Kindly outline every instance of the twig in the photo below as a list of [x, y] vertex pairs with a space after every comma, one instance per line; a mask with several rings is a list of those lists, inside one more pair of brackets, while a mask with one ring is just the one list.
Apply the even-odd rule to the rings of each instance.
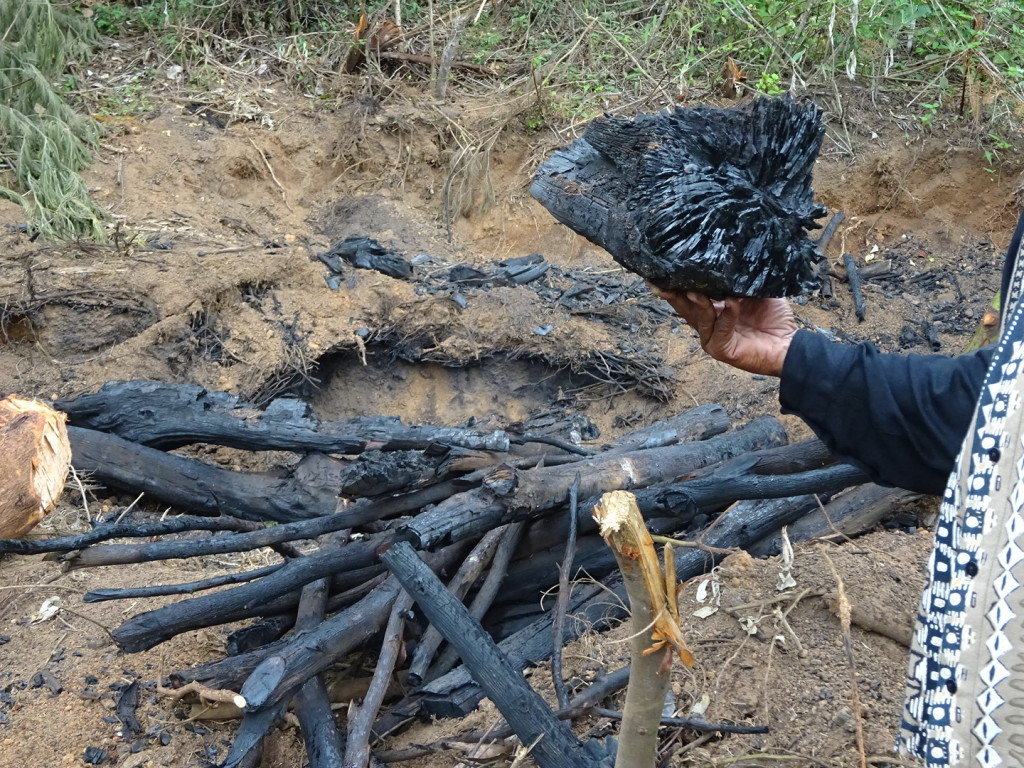
[[144, 598], [170, 595], [189, 594], [228, 584], [238, 584], [254, 580], [270, 574], [281, 568], [283, 563], [272, 565], [241, 573], [231, 573], [186, 583], [131, 588], [90, 590], [83, 595], [83, 601], [88, 603], [131, 598]]
[[[485, 535], [465, 559], [456, 573], [449, 581], [448, 588], [451, 593], [460, 599], [464, 597], [491, 560], [504, 532], [503, 527], [492, 530]], [[433, 658], [443, 639], [439, 631], [435, 627], [429, 626], [418, 644], [409, 668], [409, 685], [417, 686], [428, 679], [428, 669]]]
[[284, 202], [289, 211], [293, 210], [288, 200], [285, 189], [277, 177], [270, 163], [266, 156], [250, 136], [249, 141], [256, 150], [263, 161], [272, 179], [279, 189], [281, 193]]
[[[482, 619], [489, 609], [497, 596], [521, 537], [525, 525], [522, 521], [497, 528], [501, 532], [499, 544], [492, 559], [490, 568], [481, 586], [469, 607], [470, 614], [477, 619]], [[428, 672], [427, 679], [432, 680], [448, 672], [458, 660], [458, 655], [450, 645], [442, 653], [434, 665]]]
[[412, 606], [412, 599], [404, 591], [392, 609], [384, 634], [384, 638], [372, 680], [360, 706], [353, 701], [348, 708], [348, 736], [345, 748], [344, 768], [365, 768], [370, 758], [370, 740], [374, 721], [389, 687], [390, 681], [403, 646], [403, 633], [405, 617]]
[[551, 661], [551, 673], [557, 699], [560, 709], [566, 709], [569, 705], [569, 692], [562, 673], [562, 654], [564, 625], [570, 589], [569, 582], [575, 557], [577, 530], [578, 495], [582, 477], [578, 472], [569, 492], [569, 530], [562, 564], [559, 570], [558, 595], [553, 622], [553, 653]]
[[538, 736], [544, 735], [534, 749], [534, 756], [540, 768], [594, 768], [607, 762], [596, 743], [581, 744], [566, 727], [557, 721], [548, 707], [499, 650], [493, 640], [469, 614], [468, 609], [445, 589], [443, 584], [420, 558], [408, 542], [400, 541], [381, 554], [381, 559], [412, 596], [431, 623], [437, 626], [459, 653], [483, 689], [510, 723], [524, 744], [532, 744]]
[[867, 768], [868, 763], [865, 748], [862, 705], [861, 705], [851, 633], [851, 607], [845, 589], [845, 585], [835, 565], [823, 546], [820, 550], [831, 571], [837, 586], [838, 614], [842, 631], [843, 641], [850, 681], [851, 700], [856, 728], [856, 741], [860, 764], [860, 768]]

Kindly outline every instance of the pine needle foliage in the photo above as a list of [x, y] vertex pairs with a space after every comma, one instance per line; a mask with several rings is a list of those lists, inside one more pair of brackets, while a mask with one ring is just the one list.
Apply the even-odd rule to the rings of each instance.
[[50, 0], [20, 0], [16, 2], [0, 2], [0, 159], [0, 197], [20, 203], [30, 221], [30, 227], [50, 239], [60, 240], [84, 237], [104, 239], [103, 212], [91, 201], [79, 173], [91, 160], [90, 148], [98, 142], [99, 134], [96, 121], [73, 110], [53, 83], [62, 77], [68, 62], [87, 56], [98, 36], [88, 20]]

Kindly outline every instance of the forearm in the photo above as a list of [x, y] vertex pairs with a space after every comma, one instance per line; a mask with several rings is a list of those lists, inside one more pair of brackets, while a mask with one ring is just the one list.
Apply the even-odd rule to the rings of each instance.
[[792, 340], [781, 374], [780, 403], [784, 412], [800, 415], [837, 456], [863, 467], [877, 482], [929, 493], [941, 493], [968, 428], [991, 355], [990, 349], [958, 357], [882, 354], [869, 345], [848, 345], [831, 342], [819, 335], [800, 330]]

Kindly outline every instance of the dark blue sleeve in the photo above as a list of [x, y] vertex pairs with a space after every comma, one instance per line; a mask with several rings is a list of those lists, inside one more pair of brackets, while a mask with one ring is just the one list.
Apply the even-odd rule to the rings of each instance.
[[821, 335], [798, 330], [786, 357], [780, 383], [780, 402], [783, 412], [799, 415], [839, 458], [863, 468], [875, 482], [932, 494], [942, 493], [972, 418], [976, 401], [993, 353], [990, 347], [959, 357], [883, 354], [869, 344], [849, 345], [830, 341]]

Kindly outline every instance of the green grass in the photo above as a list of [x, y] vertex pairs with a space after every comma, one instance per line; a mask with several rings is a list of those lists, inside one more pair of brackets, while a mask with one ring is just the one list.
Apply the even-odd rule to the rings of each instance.
[[0, 196], [21, 204], [32, 228], [50, 239], [89, 237], [103, 239], [103, 212], [92, 202], [78, 173], [91, 161], [90, 148], [98, 142], [98, 127], [92, 119], [76, 112], [63, 96], [68, 84], [64, 74], [69, 61], [86, 59], [97, 37], [91, 25], [72, 11], [44, 0], [24, 0], [18, 3], [0, 3], [0, 29], [5, 30], [0, 42], [0, 105]]

